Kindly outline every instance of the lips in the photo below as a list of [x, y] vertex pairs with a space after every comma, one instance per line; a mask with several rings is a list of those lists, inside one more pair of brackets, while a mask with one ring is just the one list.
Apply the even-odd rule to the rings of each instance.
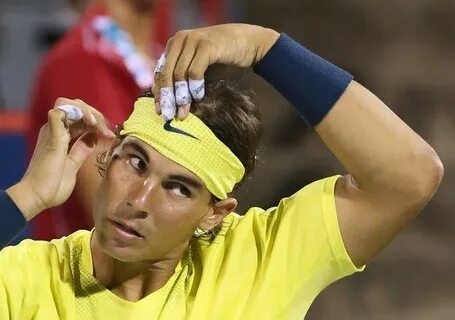
[[129, 239], [136, 238], [144, 238], [144, 236], [139, 233], [135, 227], [125, 222], [110, 220], [117, 234], [121, 236], [122, 237]]

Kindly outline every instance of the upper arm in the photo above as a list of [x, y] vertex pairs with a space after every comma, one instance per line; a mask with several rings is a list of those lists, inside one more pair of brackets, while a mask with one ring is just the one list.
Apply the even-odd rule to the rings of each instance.
[[349, 255], [354, 264], [359, 267], [368, 263], [402, 230], [409, 221], [420, 209], [409, 205], [399, 197], [390, 197], [387, 192], [381, 193], [380, 191], [373, 194], [360, 190], [353, 179], [351, 175], [345, 175], [337, 181], [335, 189], [335, 196], [336, 208], [340, 230], [344, 244]]
[[416, 216], [433, 195], [441, 181], [443, 170], [441, 162], [433, 149], [398, 117], [374, 94], [357, 82], [353, 81], [323, 120], [315, 128], [323, 141], [350, 174], [338, 181], [336, 188], [336, 206], [340, 229], [348, 252], [357, 266], [367, 263], [402, 230], [407, 223]]

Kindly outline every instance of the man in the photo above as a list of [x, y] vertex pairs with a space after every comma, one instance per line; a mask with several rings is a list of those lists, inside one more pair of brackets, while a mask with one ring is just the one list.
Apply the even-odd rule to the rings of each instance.
[[[0, 293], [1, 317], [26, 319], [74, 318], [183, 319], [301, 319], [319, 292], [332, 282], [362, 269], [421, 210], [437, 189], [443, 174], [442, 164], [432, 148], [408, 127], [368, 90], [353, 80], [351, 75], [310, 52], [287, 36], [262, 27], [240, 24], [231, 24], [180, 32], [168, 42], [165, 58], [157, 70], [155, 91], [155, 110], [169, 120], [154, 114], [151, 95], [140, 98], [108, 154], [99, 161], [104, 177], [96, 197], [94, 232], [82, 231], [51, 243], [27, 241], [18, 246], [4, 249], [0, 255], [0, 271], [3, 289]], [[243, 217], [233, 213], [237, 203], [229, 194], [254, 165], [259, 119], [253, 103], [241, 92], [236, 93], [227, 83], [204, 86], [204, 72], [213, 62], [251, 67], [292, 102], [350, 173], [342, 177], [334, 176], [312, 183], [267, 211], [252, 207]], [[49, 115], [49, 124], [44, 127], [35, 154], [24, 179], [1, 195], [1, 203], [18, 222], [2, 232], [20, 227], [22, 219], [30, 220], [43, 209], [62, 203], [71, 193], [78, 168], [93, 149], [93, 131], [109, 137], [100, 114], [80, 101], [60, 99]], [[81, 111], [82, 122], [61, 110], [75, 104]], [[83, 128], [82, 121], [90, 129], [67, 150], [71, 137]], [[174, 120], [173, 114], [184, 121]]]
[[[111, 128], [125, 121], [131, 111], [131, 107], [141, 90], [151, 86], [153, 82], [153, 70], [157, 56], [161, 53], [172, 28], [173, 18], [170, 14], [175, 4], [171, 1], [139, 0], [98, 0], [93, 2], [78, 24], [64, 38], [60, 43], [47, 54], [39, 71], [31, 104], [30, 128], [28, 138], [30, 155], [34, 148], [40, 127], [45, 123], [48, 109], [59, 96], [77, 97], [96, 107], [106, 118]], [[60, 237], [81, 229], [90, 230], [93, 226], [93, 196], [99, 185], [100, 179], [95, 170], [96, 154], [108, 146], [111, 141], [100, 142], [98, 148], [79, 170], [75, 190], [69, 200], [61, 206], [48, 210], [33, 221], [33, 239], [49, 240]], [[216, 18], [217, 13], [216, 2], [212, 1], [207, 5], [200, 4], [202, 13], [205, 19]], [[77, 1], [72, 5], [83, 5]]]

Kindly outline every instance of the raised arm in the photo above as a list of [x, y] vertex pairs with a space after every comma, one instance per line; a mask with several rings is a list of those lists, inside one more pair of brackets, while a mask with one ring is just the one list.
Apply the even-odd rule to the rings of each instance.
[[[167, 43], [166, 60], [161, 58], [157, 70], [154, 92], [158, 102], [156, 110], [167, 117], [175, 115], [175, 100], [180, 107], [176, 116], [184, 119], [189, 109], [188, 99], [181, 99], [189, 95], [198, 100], [203, 89], [204, 72], [211, 63], [222, 63], [245, 67], [254, 66], [256, 72], [269, 82], [294, 105], [306, 120], [313, 126], [324, 142], [350, 173], [337, 182], [335, 194], [339, 225], [345, 245], [354, 264], [360, 266], [370, 261], [423, 207], [435, 192], [442, 178], [444, 168], [434, 150], [391, 111], [388, 107], [368, 90], [353, 80], [351, 75], [312, 53], [285, 35], [280, 35], [272, 30], [250, 25], [231, 24], [180, 32]], [[189, 82], [189, 90], [180, 84], [185, 81]], [[187, 89], [186, 95], [181, 89]]]
[[[3, 218], [0, 237], [0, 247], [6, 245], [20, 231], [24, 224], [45, 209], [61, 204], [69, 197], [74, 188], [77, 172], [84, 161], [93, 151], [99, 136], [112, 139], [116, 136], [106, 126], [103, 115], [80, 100], [74, 100], [59, 98], [56, 102], [54, 108], [49, 111], [48, 122], [41, 128], [36, 147], [24, 177], [19, 182], [0, 194], [0, 211]], [[65, 105], [78, 107], [81, 118], [69, 119], [60, 108]], [[6, 224], [5, 220], [10, 222], [10, 225]]]
[[[443, 167], [437, 155], [429, 145], [402, 121], [380, 100], [366, 88], [354, 81], [350, 74], [309, 51], [285, 35], [282, 35], [265, 57], [255, 67], [256, 71], [279, 90], [286, 97], [290, 100], [306, 120], [313, 126], [323, 141], [350, 173], [338, 181], [336, 188], [336, 205], [340, 229], [345, 245], [353, 262], [359, 267], [370, 261], [423, 207], [433, 195], [442, 179]], [[279, 61], [288, 61], [284, 65]]]
[[403, 229], [408, 222], [417, 215], [434, 194], [443, 176], [443, 167], [434, 150], [419, 136], [400, 119], [377, 97], [357, 82], [353, 81], [329, 113], [316, 127], [316, 131], [349, 173], [339, 180], [336, 187], [336, 205], [340, 228], [345, 245], [352, 260], [358, 266], [366, 264]]

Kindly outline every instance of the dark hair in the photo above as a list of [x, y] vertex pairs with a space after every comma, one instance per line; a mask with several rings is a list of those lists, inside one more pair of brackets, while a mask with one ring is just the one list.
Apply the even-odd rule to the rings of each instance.
[[[250, 176], [258, 160], [258, 148], [259, 142], [262, 132], [262, 125], [260, 113], [252, 91], [242, 88], [235, 81], [221, 80], [207, 82], [205, 86], [205, 95], [203, 99], [199, 101], [193, 101], [190, 110], [195, 115], [199, 117], [212, 131], [239, 159], [245, 167], [245, 174], [243, 178], [235, 187], [235, 190], [242, 185]], [[99, 172], [103, 176], [106, 170], [106, 158], [107, 152], [99, 155], [97, 159]], [[141, 94], [141, 97], [154, 97], [150, 88]], [[122, 138], [119, 134], [119, 128], [116, 132], [120, 142]]]

